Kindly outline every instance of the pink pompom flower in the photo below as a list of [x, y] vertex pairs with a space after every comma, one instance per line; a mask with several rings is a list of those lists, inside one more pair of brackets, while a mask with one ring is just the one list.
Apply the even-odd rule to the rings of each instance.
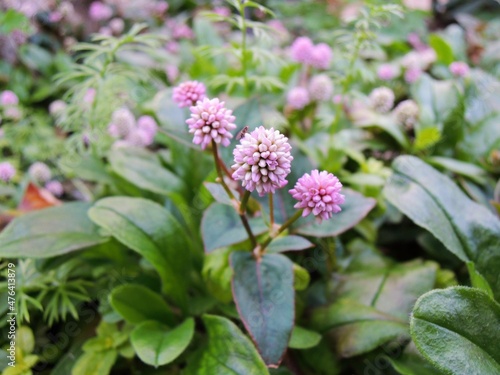
[[291, 149], [288, 138], [273, 128], [267, 129], [261, 126], [250, 133], [246, 133], [240, 142], [233, 151], [234, 159], [235, 164], [231, 166], [234, 171], [232, 175], [233, 179], [242, 181], [242, 185], [246, 190], [251, 191], [256, 190], [261, 197], [267, 193], [274, 193], [276, 189], [284, 187], [287, 183], [286, 177], [290, 173], [292, 160]]
[[320, 220], [325, 220], [331, 218], [333, 213], [337, 213], [341, 211], [340, 204], [344, 203], [345, 197], [341, 194], [342, 184], [336, 176], [326, 171], [313, 170], [310, 176], [307, 172], [298, 180], [294, 188], [289, 191], [294, 198], [298, 200], [294, 207], [304, 209], [302, 216], [307, 216], [311, 213]]
[[4, 181], [5, 182], [9, 182], [15, 175], [16, 174], [16, 170], [11, 163], [7, 162], [1, 162], [0, 165], [0, 180]]
[[89, 16], [92, 20], [97, 21], [104, 21], [109, 19], [113, 15], [113, 11], [111, 7], [110, 6], [99, 1], [95, 1], [91, 3], [89, 10]]
[[331, 48], [327, 44], [323, 43], [319, 43], [314, 47], [311, 55], [309, 61], [310, 65], [318, 69], [325, 69], [329, 68], [332, 58], [333, 54]]
[[450, 71], [454, 76], [459, 77], [464, 77], [468, 75], [470, 71], [469, 65], [464, 62], [456, 61], [458, 62], [452, 62], [449, 67]]
[[59, 181], [55, 180], [53, 180], [46, 183], [45, 188], [46, 189], [54, 195], [54, 196], [59, 197], [63, 195], [64, 191], [63, 185]]
[[395, 78], [397, 74], [396, 70], [392, 65], [388, 64], [383, 64], [381, 65], [380, 65], [377, 71], [377, 74], [380, 80], [389, 81]]
[[0, 104], [3, 106], [14, 106], [18, 104], [19, 100], [17, 96], [14, 92], [9, 90], [4, 90], [0, 95]]
[[419, 79], [422, 74], [422, 70], [418, 67], [412, 66], [406, 70], [404, 77], [406, 82], [410, 84], [415, 82]]
[[300, 110], [310, 103], [310, 97], [308, 92], [306, 88], [300, 87], [296, 87], [292, 89], [288, 92], [287, 99], [287, 104], [291, 107], [295, 109]]
[[306, 37], [298, 37], [292, 44], [290, 48], [290, 53], [291, 57], [294, 61], [306, 64], [310, 62], [310, 58], [313, 52], [314, 46], [310, 38]]
[[177, 103], [179, 107], [188, 107], [192, 106], [199, 101], [205, 99], [206, 88], [204, 84], [200, 82], [196, 81], [187, 81], [182, 83], [178, 86], [174, 88], [173, 93], [173, 100]]
[[189, 126], [189, 132], [194, 134], [193, 143], [200, 144], [203, 150], [213, 141], [226, 147], [229, 146], [232, 134], [229, 132], [237, 127], [234, 123], [235, 119], [232, 115], [232, 111], [225, 108], [225, 102], [221, 102], [218, 98], [210, 99], [206, 98], [199, 100], [195, 106], [190, 107], [191, 117], [186, 122]]

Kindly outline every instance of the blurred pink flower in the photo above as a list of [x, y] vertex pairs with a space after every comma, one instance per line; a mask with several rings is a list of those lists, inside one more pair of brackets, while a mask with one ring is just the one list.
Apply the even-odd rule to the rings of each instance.
[[337, 213], [341, 211], [341, 207], [339, 205], [344, 203], [345, 197], [341, 193], [342, 185], [336, 176], [326, 171], [319, 172], [318, 170], [313, 170], [310, 175], [306, 173], [298, 180], [294, 188], [289, 191], [292, 196], [299, 201], [294, 207], [304, 209], [302, 216], [306, 216], [312, 213], [315, 216], [320, 220], [325, 220], [331, 218], [333, 213]]
[[376, 111], [382, 113], [386, 113], [390, 111], [394, 106], [395, 96], [394, 92], [390, 89], [386, 87], [380, 87], [375, 89], [371, 92], [369, 97], [372, 108]]
[[291, 107], [298, 110], [302, 109], [307, 105], [310, 103], [310, 99], [308, 91], [305, 88], [301, 87], [296, 87], [292, 89], [288, 92], [287, 99], [287, 104]]
[[84, 96], [83, 101], [88, 104], [92, 104], [94, 101], [96, 94], [96, 90], [93, 88], [89, 88], [86, 92]]
[[172, 36], [176, 39], [190, 39], [194, 38], [194, 34], [190, 27], [187, 24], [183, 23], [177, 23], [173, 25]]
[[143, 147], [148, 146], [152, 144], [154, 139], [154, 134], [152, 134], [146, 130], [144, 129], [139, 128], [135, 128], [130, 131], [130, 132], [125, 139], [125, 141], [129, 143], [131, 145], [137, 147]]
[[9, 90], [4, 90], [0, 95], [0, 105], [5, 106], [14, 106], [18, 104], [19, 100], [17, 96], [14, 92]]
[[226, 147], [230, 145], [230, 139], [234, 136], [229, 132], [237, 127], [234, 123], [235, 119], [232, 115], [232, 111], [225, 108], [225, 103], [216, 98], [211, 100], [205, 97], [203, 100], [198, 101], [196, 105], [190, 108], [191, 116], [186, 122], [189, 126], [189, 132], [194, 134], [193, 143], [200, 144], [203, 150], [213, 141]]
[[172, 83], [176, 81], [179, 75], [179, 70], [177, 66], [175, 65], [168, 65], [165, 70], [166, 76], [170, 83]]
[[406, 69], [404, 77], [406, 82], [411, 84], [412, 83], [416, 82], [420, 77], [422, 75], [422, 71], [419, 67], [415, 67], [413, 66]]
[[173, 100], [177, 103], [179, 107], [188, 107], [194, 105], [197, 101], [202, 100], [205, 98], [206, 89], [204, 84], [200, 82], [196, 81], [187, 81], [182, 83], [178, 86], [173, 89]]
[[378, 74], [379, 79], [386, 81], [392, 80], [393, 79], [397, 76], [397, 72], [395, 67], [390, 64], [383, 64], [381, 65], [380, 65], [377, 71], [377, 76]]
[[450, 71], [454, 76], [459, 77], [464, 77], [468, 75], [470, 71], [469, 65], [468, 64], [464, 62], [457, 61], [452, 63], [451, 63], [449, 67]]
[[137, 128], [143, 131], [150, 137], [151, 141], [151, 144], [154, 139], [158, 130], [158, 126], [154, 118], [150, 116], [146, 115], [142, 115], [137, 121]]
[[306, 37], [299, 37], [291, 44], [290, 51], [291, 57], [294, 61], [306, 64], [310, 62], [310, 59], [313, 52], [314, 46], [310, 38]]
[[228, 17], [231, 15], [231, 11], [228, 7], [222, 6], [218, 6], [213, 9], [213, 12], [219, 15], [224, 17]]
[[67, 105], [63, 100], [54, 100], [49, 106], [49, 113], [53, 116], [57, 116], [59, 115], [66, 109]]
[[0, 180], [5, 181], [3, 182], [8, 182], [15, 176], [16, 172], [16, 170], [11, 163], [7, 162], [0, 162]]
[[332, 58], [333, 54], [331, 48], [327, 44], [323, 43], [318, 43], [313, 49], [310, 59], [309, 64], [318, 69], [325, 69], [329, 68]]
[[63, 185], [59, 181], [55, 180], [53, 180], [46, 183], [45, 188], [46, 189], [54, 195], [54, 196], [59, 197], [63, 195], [64, 191]]
[[50, 168], [44, 163], [42, 162], [35, 162], [29, 167], [28, 172], [29, 174], [35, 181], [44, 183], [50, 179], [52, 175]]
[[288, 142], [288, 138], [273, 128], [267, 129], [261, 126], [250, 133], [246, 133], [240, 142], [233, 151], [235, 165], [231, 166], [234, 171], [232, 175], [233, 179], [242, 181], [242, 185], [246, 190], [251, 191], [256, 190], [261, 197], [267, 193], [274, 193], [276, 189], [284, 187], [287, 183], [286, 177], [291, 172], [291, 164], [293, 157], [290, 152], [292, 148]]
[[92, 20], [97, 21], [104, 21], [108, 19], [113, 15], [113, 11], [111, 7], [110, 6], [99, 1], [95, 1], [93, 2], [92, 2], [89, 8], [89, 16]]
[[123, 19], [119, 18], [113, 18], [109, 23], [109, 27], [113, 34], [115, 35], [119, 35], [123, 32], [125, 25], [125, 23]]
[[309, 93], [312, 100], [322, 101], [326, 101], [330, 99], [333, 93], [333, 83], [329, 76], [325, 74], [320, 74], [311, 78], [308, 87]]

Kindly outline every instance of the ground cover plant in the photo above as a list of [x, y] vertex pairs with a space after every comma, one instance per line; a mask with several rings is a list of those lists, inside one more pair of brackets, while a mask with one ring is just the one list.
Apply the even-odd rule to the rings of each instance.
[[353, 374], [452, 375], [500, 375], [500, 22], [497, 1], [265, 1], [233, 0], [211, 2], [174, 0], [30, 1], [4, 0], [0, 5], [0, 306], [0, 368], [5, 375], [209, 374], [336, 375]]

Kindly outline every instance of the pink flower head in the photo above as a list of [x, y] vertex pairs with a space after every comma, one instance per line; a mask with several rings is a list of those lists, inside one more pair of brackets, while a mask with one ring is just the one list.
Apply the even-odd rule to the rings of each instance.
[[94, 102], [96, 94], [96, 89], [92, 88], [88, 88], [83, 98], [83, 101], [88, 104], [92, 104]]
[[148, 135], [151, 140], [152, 141], [148, 144], [151, 144], [157, 132], [158, 128], [158, 126], [154, 118], [150, 116], [146, 115], [139, 117], [137, 124], [138, 129], [142, 130], [143, 131]]
[[179, 52], [180, 46], [178, 42], [172, 40], [166, 43], [165, 47], [167, 51], [173, 54], [177, 54]]
[[46, 189], [54, 195], [54, 196], [59, 197], [62, 195], [63, 195], [64, 191], [63, 185], [59, 181], [55, 180], [53, 180], [46, 183], [45, 188]]
[[419, 79], [422, 74], [422, 70], [418, 67], [412, 66], [406, 70], [404, 77], [405, 77], [405, 81], [410, 84], [415, 82]]
[[5, 106], [14, 106], [18, 104], [19, 100], [17, 96], [14, 92], [9, 90], [4, 90], [0, 95], [0, 105]]
[[413, 32], [412, 32], [407, 36], [407, 40], [408, 42], [412, 47], [414, 49], [417, 51], [421, 51], [426, 49], [427, 47], [422, 41], [420, 37], [417, 33]]
[[300, 110], [310, 103], [310, 99], [308, 91], [305, 88], [301, 87], [296, 87], [289, 91], [289, 92], [287, 96], [287, 102], [290, 107]]
[[331, 79], [325, 74], [320, 74], [311, 78], [310, 83], [309, 81], [308, 89], [311, 99], [321, 101], [326, 101], [330, 99], [333, 93], [333, 83]]
[[8, 162], [1, 162], [0, 165], [0, 180], [5, 181], [3, 182], [8, 182], [15, 176], [16, 172], [16, 171], [12, 164]]
[[327, 69], [330, 65], [332, 58], [333, 54], [331, 48], [327, 44], [323, 43], [319, 43], [314, 47], [311, 55], [309, 61], [310, 65], [318, 69]]
[[236, 180], [241, 180], [244, 188], [249, 191], [256, 190], [261, 197], [267, 193], [274, 193], [275, 189], [284, 187], [287, 183], [286, 177], [290, 172], [292, 157], [290, 152], [291, 148], [287, 137], [272, 128], [268, 129], [261, 126], [250, 133], [246, 133], [240, 142], [233, 151], [235, 164], [231, 167], [234, 171], [232, 178]]
[[160, 16], [164, 14], [168, 9], [169, 8], [169, 4], [167, 2], [161, 1], [155, 3], [153, 9], [153, 13], [158, 16]]
[[194, 38], [194, 34], [192, 30], [187, 24], [183, 23], [184, 24], [176, 24], [173, 29], [172, 34], [172, 36], [176, 39], [192, 39]]
[[35, 162], [29, 167], [28, 172], [31, 177], [38, 182], [45, 182], [51, 179], [52, 174], [50, 169], [45, 163], [41, 162]]
[[218, 6], [213, 9], [213, 12], [219, 15], [224, 17], [228, 17], [231, 15], [231, 11], [228, 7], [222, 6]]
[[178, 78], [179, 74], [179, 70], [177, 66], [172, 64], [170, 65], [168, 65], [165, 70], [166, 75], [170, 83], [173, 83]]
[[470, 70], [469, 66], [465, 62], [461, 62], [457, 61], [450, 64], [449, 68], [452, 74], [457, 77], [464, 77], [468, 75]]
[[205, 94], [206, 90], [205, 86], [203, 83], [196, 81], [188, 81], [182, 83], [178, 86], [174, 88], [173, 93], [173, 100], [177, 103], [179, 107], [188, 107], [192, 106], [196, 103], [206, 98]]
[[331, 218], [333, 213], [337, 213], [341, 211], [341, 207], [339, 205], [344, 203], [345, 196], [341, 194], [342, 185], [337, 177], [331, 173], [324, 171], [313, 170], [310, 175], [306, 173], [298, 180], [294, 188], [289, 191], [296, 200], [300, 201], [293, 207], [304, 209], [302, 216], [306, 216], [312, 213], [320, 220]]
[[377, 71], [378, 78], [382, 80], [387, 81], [391, 80], [396, 77], [397, 73], [396, 69], [391, 65], [389, 64], [381, 64]]
[[125, 23], [123, 19], [119, 18], [113, 18], [109, 23], [109, 27], [113, 34], [118, 35], [120, 35], [123, 31], [125, 27]]
[[291, 44], [290, 50], [291, 58], [295, 61], [302, 63], [309, 63], [312, 54], [314, 49], [314, 46], [310, 38], [306, 37], [299, 37]]
[[229, 132], [237, 127], [234, 123], [235, 118], [232, 114], [232, 111], [225, 108], [225, 102], [221, 102], [218, 98], [212, 99], [204, 98], [203, 100], [199, 100], [195, 106], [190, 107], [191, 117], [186, 122], [189, 126], [189, 132], [194, 134], [193, 143], [200, 144], [203, 150], [213, 141], [226, 147], [230, 145], [230, 139], [234, 136]]
[[152, 144], [154, 139], [154, 134], [149, 133], [149, 132], [144, 129], [139, 128], [135, 128], [126, 136], [125, 141], [129, 144], [133, 146], [139, 147], [143, 147], [148, 146]]
[[95, 1], [91, 3], [89, 10], [89, 16], [92, 20], [97, 21], [104, 21], [108, 19], [113, 15], [113, 11], [111, 7], [110, 6], [99, 1]]
[[49, 113], [53, 116], [57, 116], [63, 113], [67, 106], [67, 104], [62, 100], [54, 100], [49, 106]]

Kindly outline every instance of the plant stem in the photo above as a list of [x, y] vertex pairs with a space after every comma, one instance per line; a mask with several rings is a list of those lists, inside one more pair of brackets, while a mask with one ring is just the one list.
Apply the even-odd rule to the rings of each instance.
[[249, 95], [249, 85], [247, 71], [247, 27], [245, 13], [245, 8], [244, 1], [240, 1], [239, 9], [241, 17], [241, 29], [242, 33], [241, 52], [241, 61], [243, 73], [243, 77], [245, 89], [245, 96], [248, 97]]
[[301, 208], [300, 210], [296, 211], [294, 215], [289, 218], [278, 230], [275, 234], [269, 237], [260, 247], [260, 252], [263, 252], [270, 242], [286, 229], [298, 219], [301, 217], [303, 211]]
[[271, 230], [272, 230], [274, 223], [274, 210], [273, 199], [273, 195], [271, 192], [269, 195], [269, 199], [270, 217], [270, 226]]
[[218, 151], [217, 144], [213, 139], [212, 141], [212, 151], [216, 168], [219, 179], [221, 184], [228, 195], [232, 200], [236, 200], [233, 194], [225, 182], [220, 163]]
[[238, 213], [247, 233], [254, 249], [257, 245], [257, 242], [249, 224], [248, 220], [246, 216], [246, 208], [251, 192], [249, 191], [245, 191], [240, 204]]
[[239, 212], [240, 214], [244, 214], [246, 212], [246, 208], [251, 192], [247, 190], [246, 190], [241, 201], [240, 208], [239, 207]]

